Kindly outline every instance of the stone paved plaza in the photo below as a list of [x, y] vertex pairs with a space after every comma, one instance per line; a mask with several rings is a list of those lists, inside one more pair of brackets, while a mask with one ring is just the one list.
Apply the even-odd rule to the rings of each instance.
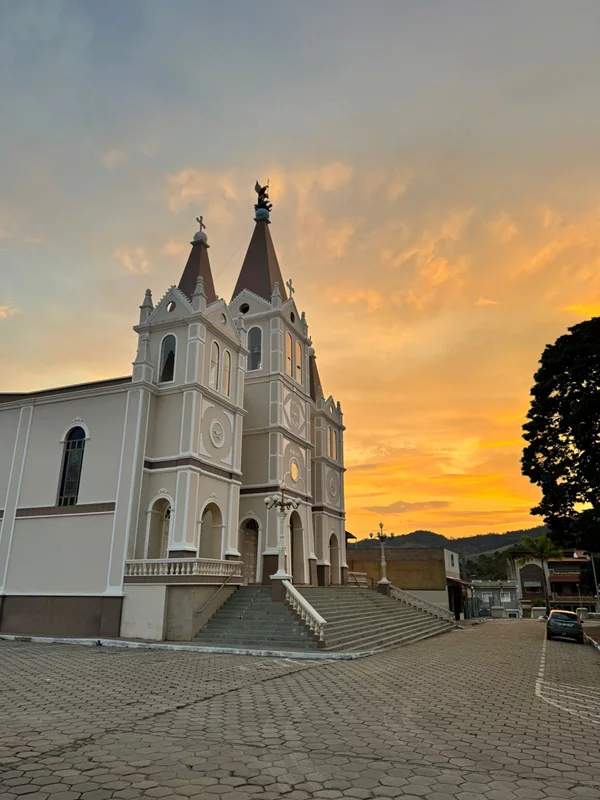
[[314, 662], [148, 650], [0, 642], [0, 799], [105, 800], [112, 798], [214, 798], [272, 800], [399, 797], [409, 800], [508, 800], [546, 798], [600, 798], [600, 654], [591, 647], [557, 641], [545, 643], [543, 623], [527, 621], [490, 621], [413, 645], [354, 661]]

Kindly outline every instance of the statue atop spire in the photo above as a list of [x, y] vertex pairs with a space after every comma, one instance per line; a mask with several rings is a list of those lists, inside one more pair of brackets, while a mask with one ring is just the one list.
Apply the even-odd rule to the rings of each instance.
[[256, 180], [255, 189], [258, 196], [257, 202], [254, 207], [255, 209], [255, 221], [264, 220], [269, 222], [270, 212], [272, 209], [272, 204], [269, 200], [269, 181], [264, 187]]

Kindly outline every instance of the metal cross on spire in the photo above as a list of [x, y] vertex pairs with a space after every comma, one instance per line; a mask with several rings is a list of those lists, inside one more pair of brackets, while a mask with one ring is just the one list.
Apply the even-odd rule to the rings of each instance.
[[290, 298], [292, 298], [294, 293], [295, 293], [295, 290], [292, 284], [292, 279], [289, 279], [286, 283], [286, 285], [288, 289], [290, 294]]
[[199, 229], [201, 233], [203, 229], [206, 229], [206, 225], [203, 222], [203, 216], [198, 216], [200, 217], [196, 217], [196, 219], [199, 224]]

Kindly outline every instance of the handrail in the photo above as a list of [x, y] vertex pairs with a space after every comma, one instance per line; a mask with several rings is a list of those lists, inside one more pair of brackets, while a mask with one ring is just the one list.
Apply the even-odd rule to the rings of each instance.
[[456, 621], [453, 612], [429, 601], [423, 599], [413, 594], [392, 585], [390, 585], [390, 597], [397, 600], [404, 602], [422, 611], [431, 615], [445, 620], [454, 624]]
[[209, 599], [204, 605], [196, 614], [198, 615], [202, 614], [207, 607], [217, 595], [221, 590], [231, 579], [234, 575], [229, 575], [226, 579], [217, 589]]
[[221, 577], [229, 576], [242, 578], [243, 561], [197, 558], [186, 558], [138, 559], [125, 561], [124, 577], [157, 577], [190, 576]]
[[325, 638], [324, 634], [327, 622], [295, 587], [288, 580], [283, 580], [282, 584], [286, 592], [286, 601], [295, 612], [299, 615], [302, 620], [318, 638], [320, 642], [324, 642]]

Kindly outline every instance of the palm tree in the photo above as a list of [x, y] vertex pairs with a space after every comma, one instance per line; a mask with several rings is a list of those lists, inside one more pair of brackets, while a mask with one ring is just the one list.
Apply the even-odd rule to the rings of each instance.
[[547, 562], [550, 560], [561, 559], [564, 551], [555, 544], [547, 533], [543, 533], [539, 538], [525, 537], [521, 540], [520, 547], [528, 554], [518, 561], [525, 564], [529, 561], [537, 561], [541, 564], [543, 579], [543, 584], [546, 608], [546, 615], [549, 615], [550, 611], [549, 589], [547, 575]]

